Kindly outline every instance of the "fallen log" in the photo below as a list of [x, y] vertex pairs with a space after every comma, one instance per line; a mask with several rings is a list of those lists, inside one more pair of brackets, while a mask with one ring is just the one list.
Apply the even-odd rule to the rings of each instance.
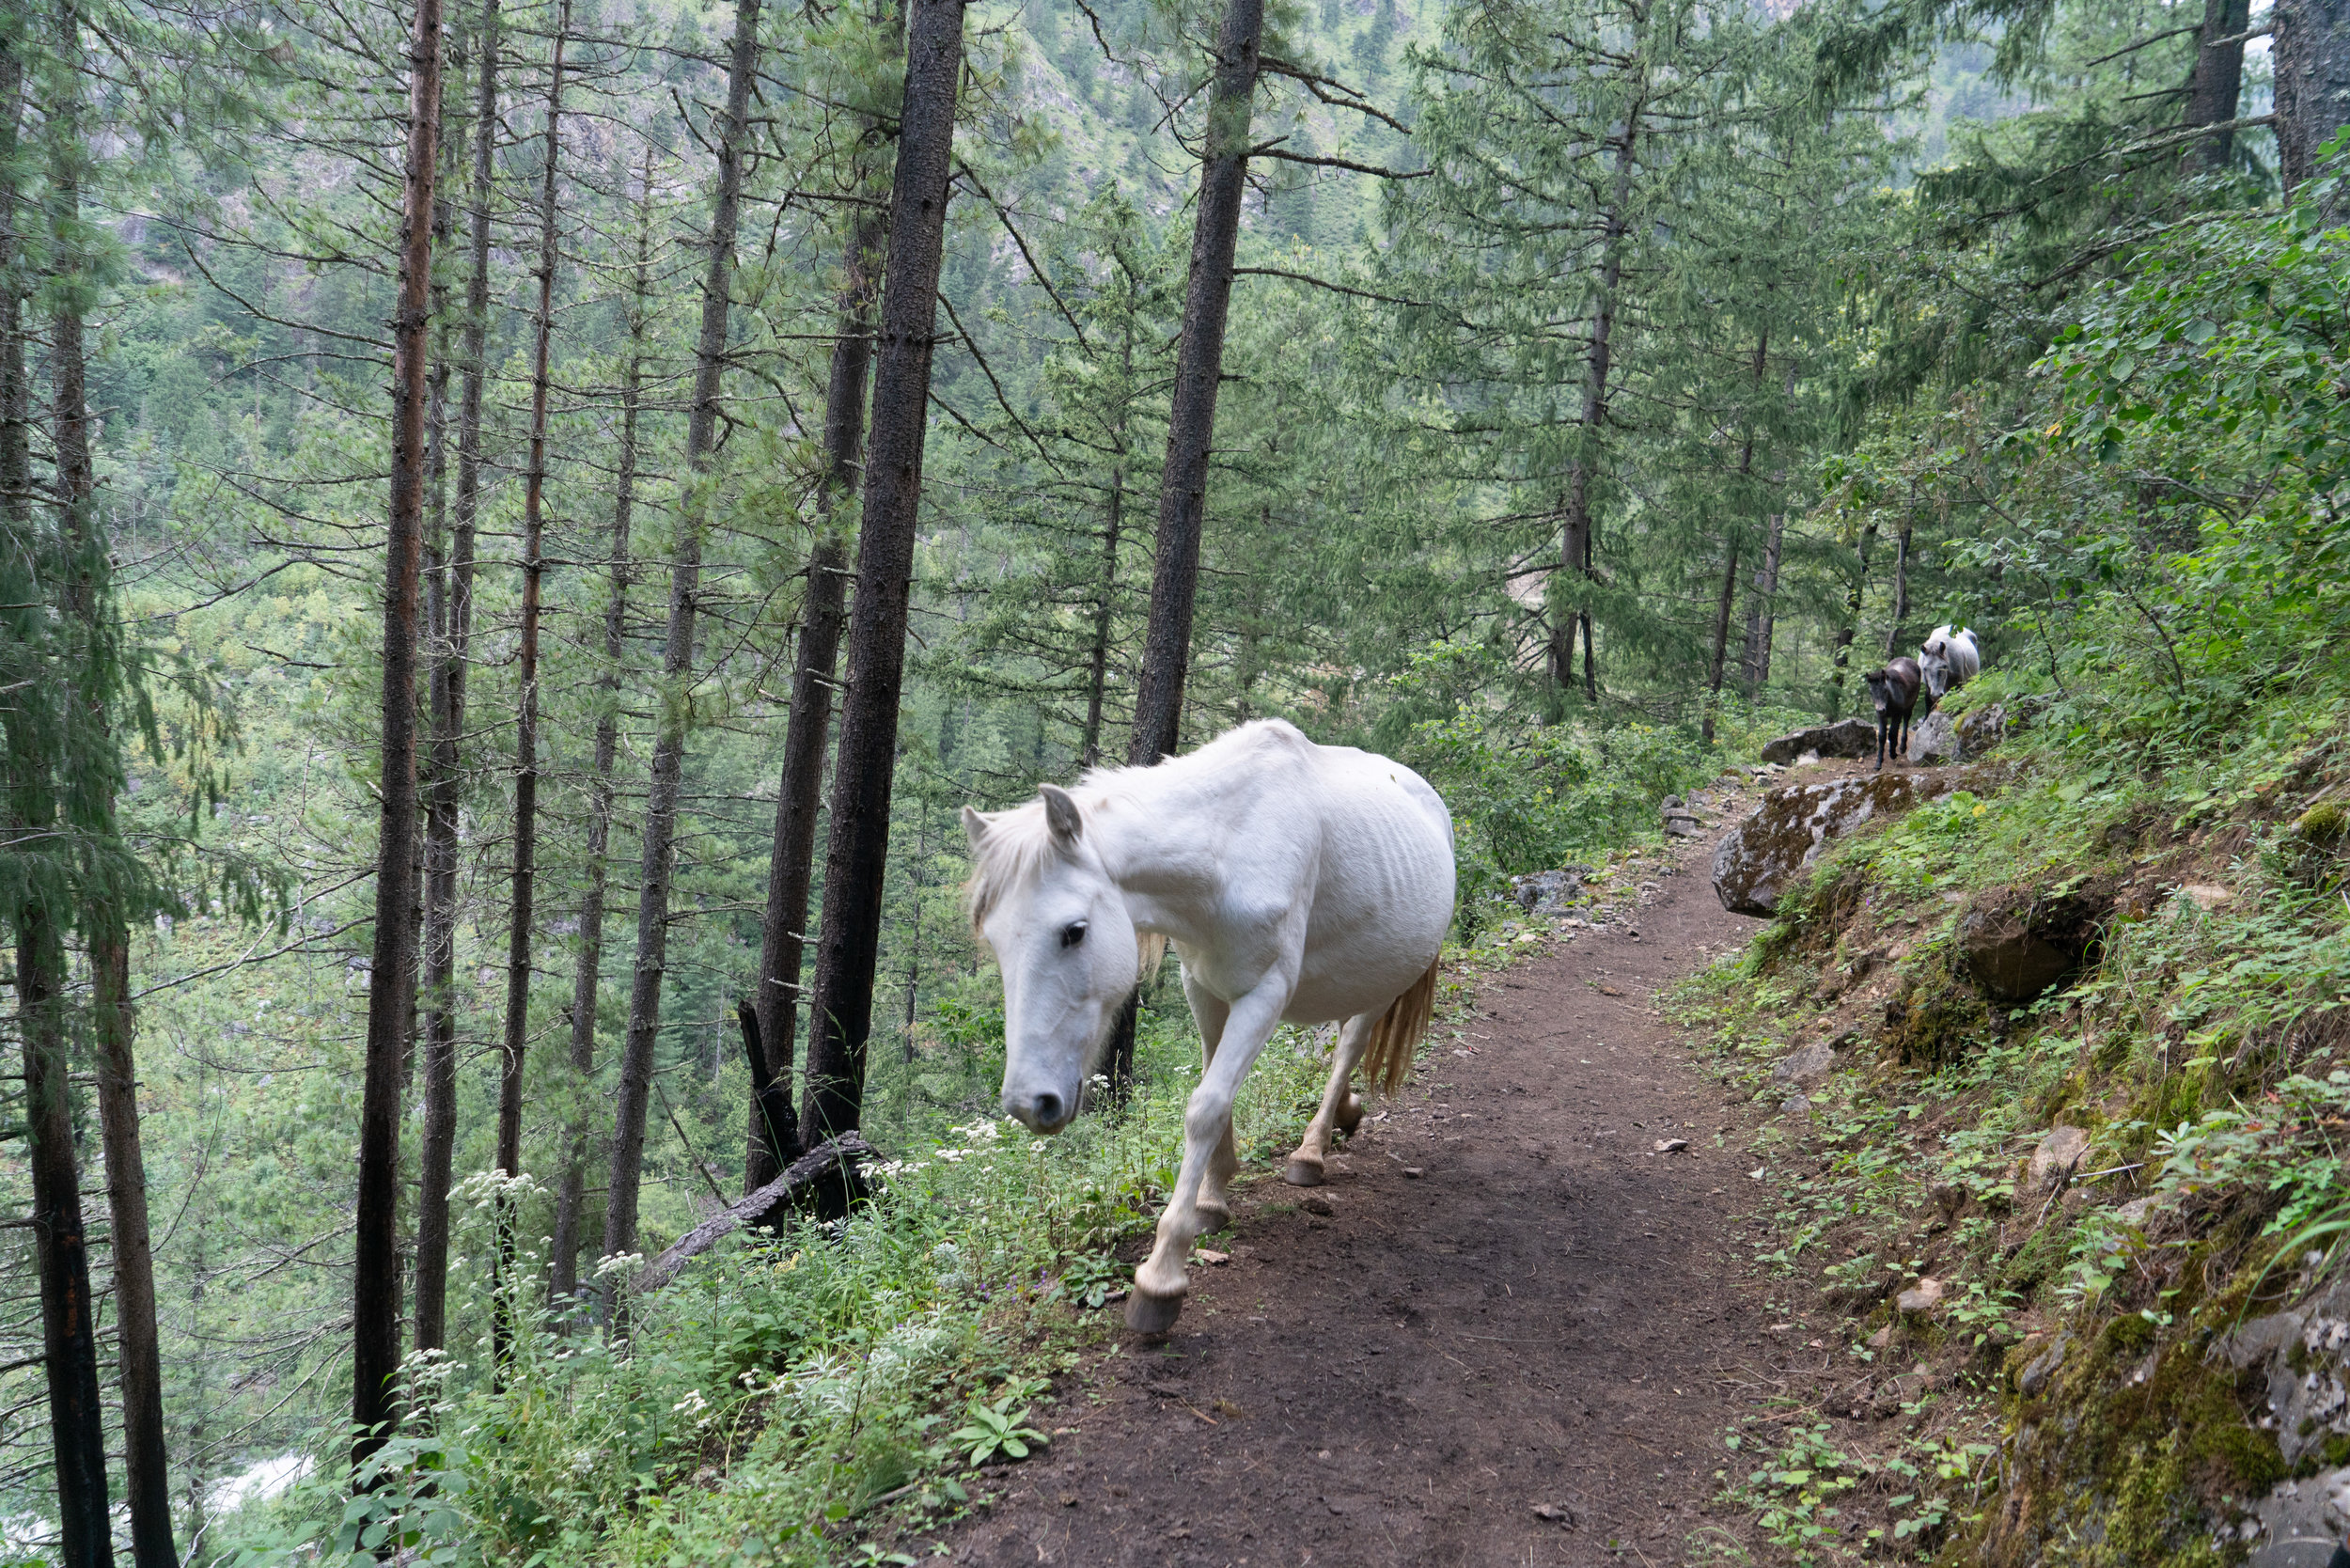
[[856, 1164], [881, 1158], [879, 1151], [854, 1133], [823, 1142], [792, 1163], [779, 1177], [705, 1219], [654, 1260], [640, 1276], [634, 1287], [639, 1294], [659, 1290], [674, 1279], [687, 1262], [739, 1229], [760, 1221], [788, 1203], [804, 1188], [840, 1168], [854, 1182]]

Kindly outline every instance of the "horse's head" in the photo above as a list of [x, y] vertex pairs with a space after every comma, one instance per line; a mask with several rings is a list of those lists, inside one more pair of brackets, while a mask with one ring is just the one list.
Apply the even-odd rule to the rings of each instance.
[[1929, 644], [1922, 651], [1919, 661], [1927, 695], [1937, 703], [1948, 695], [1951, 672], [1948, 660], [1933, 644]]
[[993, 951], [1003, 974], [1006, 1003], [1006, 1063], [1000, 1101], [1003, 1110], [1038, 1133], [1056, 1133], [1075, 1115], [1086, 1075], [1120, 1007], [1136, 987], [1137, 937], [1121, 893], [1107, 872], [1075, 800], [1063, 790], [1045, 784], [1041, 802], [988, 816], [964, 808], [975, 868], [968, 891], [974, 934]]
[[1869, 688], [1874, 707], [1880, 714], [1909, 715], [1915, 708], [1922, 682], [1919, 664], [1902, 656], [1891, 660], [1880, 670], [1867, 672], [1863, 678]]

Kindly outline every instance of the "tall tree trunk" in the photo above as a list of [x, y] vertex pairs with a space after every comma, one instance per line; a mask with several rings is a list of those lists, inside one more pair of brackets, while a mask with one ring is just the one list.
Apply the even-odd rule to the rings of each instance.
[[1752, 579], [1742, 660], [1742, 681], [1749, 700], [1758, 697], [1768, 681], [1774, 612], [1770, 604], [1777, 590], [1783, 538], [1784, 512], [1774, 512], [1768, 519], [1762, 561]]
[[1857, 543], [1854, 572], [1847, 597], [1845, 617], [1834, 641], [1829, 686], [1830, 698], [1827, 717], [1834, 718], [1841, 713], [1845, 676], [1850, 664], [1850, 656], [1860, 621], [1869, 568], [1870, 554], [1877, 532], [1877, 524], [1872, 522], [1864, 525]]
[[[1709, 745], [1714, 741], [1716, 713], [1727, 666], [1729, 628], [1734, 599], [1742, 541], [1734, 530], [1730, 535], [1712, 637], [1707, 690], [1701, 725], [1702, 739]], [[1748, 413], [1736, 472], [1738, 503], [1733, 510], [1742, 513], [1750, 502], [1755, 447], [1754, 417]], [[1767, 329], [1759, 334], [1750, 369], [1755, 390], [1759, 394], [1766, 369], [1769, 335]]]
[[1595, 540], [1590, 499], [1600, 429], [1605, 419], [1612, 363], [1613, 333], [1622, 273], [1633, 171], [1645, 101], [1643, 93], [1628, 108], [1622, 133], [1615, 140], [1611, 196], [1603, 220], [1601, 261], [1577, 424], [1577, 449], [1569, 462], [1561, 542], [1560, 577], [1583, 588], [1573, 603], [1563, 650], [1559, 650], [1554, 631], [1553, 681], [1561, 692], [1571, 683], [1574, 627], [1581, 626], [1585, 649], [1585, 696], [1588, 702], [1596, 703], [1595, 647], [1589, 588], [1595, 580]]
[[[65, 1568], [89, 1568], [113, 1561], [94, 1315], [70, 1105], [65, 1002], [66, 961], [61, 937], [42, 899], [28, 895], [16, 909], [17, 968], [34, 1203], [31, 1219], [37, 1247], [62, 1557]], [[23, 794], [40, 798], [31, 822], [54, 815], [55, 802], [44, 780]]]
[[445, 1347], [450, 1190], [457, 1127], [457, 1020], [455, 948], [464, 734], [482, 463], [482, 417], [489, 320], [491, 214], [497, 115], [500, 0], [481, 0], [478, 86], [474, 109], [467, 301], [462, 337], [455, 515], [445, 594], [446, 640], [438, 651], [431, 675], [432, 735], [428, 790], [424, 929], [424, 1107], [416, 1201], [414, 1344], [420, 1350]]
[[[1246, 165], [1263, 24], [1263, 0], [1228, 0], [1216, 45], [1216, 67], [1202, 149], [1202, 164], [1159, 502], [1150, 606], [1127, 759], [1131, 765], [1152, 766], [1178, 747], [1193, 623], [1207, 480], [1238, 232], [1246, 186]], [[1113, 1028], [1104, 1061], [1113, 1097], [1122, 1097], [1133, 1079], [1138, 998], [1129, 997]]]
[[1710, 745], [1714, 741], [1716, 710], [1727, 664], [1728, 635], [1736, 586], [1741, 542], [1733, 532], [1728, 542], [1712, 634], [1707, 694], [1702, 714], [1701, 732], [1704, 743]]
[[1122, 528], [1126, 476], [1122, 463], [1113, 465], [1102, 535], [1102, 551], [1088, 665], [1087, 707], [1081, 740], [1081, 765], [1088, 770], [1099, 765], [1117, 583], [1118, 555]]
[[381, 1447], [397, 1414], [400, 1292], [397, 1230], [400, 1052], [415, 958], [411, 924], [416, 829], [415, 695], [424, 480], [432, 215], [440, 82], [441, 0], [417, 0], [409, 57], [410, 80], [393, 369], [394, 409], [389, 493], [381, 713], [380, 823], [355, 1223], [353, 1287], [353, 1462], [360, 1465]]
[[1901, 644], [1903, 628], [1910, 608], [1908, 587], [1908, 569], [1912, 538], [1912, 520], [1905, 509], [1897, 534], [1890, 624], [1887, 638], [1886, 656], [1888, 660], [1895, 656]]
[[[2272, 52], [2280, 175], [2288, 196], [2317, 172], [2317, 151], [2350, 118], [2350, 0], [2280, 0], [2275, 8]], [[2341, 201], [2326, 213], [2328, 223], [2341, 221]]]
[[[2197, 54], [2191, 70], [2183, 123], [2189, 128], [2229, 124], [2237, 118], [2246, 38], [2249, 24], [2249, 0], [2204, 0], [2203, 18], [2199, 33]], [[2209, 172], [2224, 171], [2232, 161], [2233, 132], [2217, 131], [2187, 145], [2187, 164]]]
[[[67, 963], [55, 913], [68, 905], [70, 871], [53, 862], [58, 871], [26, 885], [8, 913], [17, 939], [16, 972], [36, 1249], [62, 1562], [70, 1568], [111, 1563], [112, 1548], [92, 1296], [70, 1107], [66, 1004]], [[16, 175], [24, 57], [15, 50], [0, 50], [0, 512], [11, 561], [20, 561], [31, 543], [30, 387], [25, 366]], [[58, 808], [55, 789], [63, 729], [71, 715], [37, 693], [34, 701], [11, 701], [0, 713], [7, 731], [8, 812], [17, 828], [48, 836]], [[36, 644], [43, 634], [38, 572], [27, 571], [14, 578], [13, 639]]]
[[869, 211], [854, 225], [848, 243], [829, 372], [823, 441], [824, 516], [810, 557], [780, 776], [758, 983], [752, 1013], [755, 1027], [754, 1092], [745, 1163], [745, 1193], [768, 1184], [802, 1152], [792, 1080], [817, 819], [820, 812], [839, 641], [845, 621], [846, 537], [858, 483], [885, 224]]
[[1207, 119], [1199, 190], [1172, 399], [1167, 460], [1162, 478], [1151, 604], [1128, 758], [1131, 764], [1152, 765], [1176, 749], [1188, 662], [1207, 481], [1236, 244], [1245, 195], [1251, 119], [1263, 21], [1263, 0], [1228, 0], [1217, 40], [1217, 64]]
[[[50, 405], [59, 510], [70, 558], [66, 566], [66, 607], [81, 634], [66, 730], [84, 737], [63, 759], [80, 778], [64, 780], [70, 797], [84, 797], [71, 815], [105, 854], [116, 852], [116, 789], [120, 782], [112, 711], [120, 663], [108, 621], [108, 552], [97, 511], [97, 475], [89, 451], [89, 409], [83, 315], [93, 272], [83, 235], [83, 119], [80, 116], [80, 17], [69, 4], [56, 18], [58, 56], [69, 64], [63, 98], [47, 107], [55, 314], [50, 319]], [[106, 1156], [106, 1197], [111, 1214], [127, 1495], [132, 1519], [132, 1552], [143, 1568], [175, 1564], [169, 1466], [163, 1431], [163, 1360], [155, 1335], [155, 1274], [146, 1202], [146, 1161], [139, 1146], [139, 1080], [130, 994], [130, 917], [118, 874], [84, 867], [79, 908], [92, 983], [92, 1036], [99, 1051], [99, 1131]], [[16, 94], [8, 91], [8, 141], [16, 139]]]
[[[1247, 600], [1237, 650], [1235, 688], [1235, 724], [1247, 724], [1253, 716], [1251, 701], [1255, 681], [1258, 677], [1261, 621], [1261, 577], [1252, 573], [1248, 580]], [[1261, 538], [1270, 538], [1270, 509], [1268, 505], [1261, 509]]]
[[[110, 1216], [127, 1493], [134, 1560], [143, 1568], [176, 1568], [148, 1204], [138, 1109], [126, 892], [116, 877], [102, 873], [82, 890], [81, 916], [91, 975], [92, 1030], [98, 1056], [98, 1099]], [[118, 659], [108, 622], [107, 546], [98, 516], [86, 401], [84, 305], [91, 268], [81, 237], [79, 195], [84, 159], [77, 100], [50, 106], [50, 204], [56, 228], [54, 266], [58, 278], [51, 340], [55, 478], [70, 550], [69, 607], [81, 628], [79, 711], [68, 724], [85, 726], [92, 752], [81, 792], [86, 792], [86, 823], [108, 851], [117, 841], [115, 789], [119, 779], [111, 708]], [[62, 54], [79, 62], [79, 21], [70, 8], [60, 14]]]
[[25, 362], [22, 285], [18, 272], [24, 255], [19, 233], [19, 194], [16, 183], [24, 98], [24, 65], [19, 51], [0, 48], [0, 521], [13, 533], [24, 525], [32, 500], [30, 471], [30, 394]]
[[714, 443], [728, 330], [733, 255], [742, 181], [743, 148], [758, 56], [759, 0], [737, 0], [726, 114], [716, 140], [718, 173], [711, 223], [693, 398], [686, 440], [687, 493], [677, 515], [663, 673], [642, 847], [636, 950], [606, 1200], [603, 1254], [628, 1253], [635, 1241], [644, 1144], [666, 966], [668, 905], [691, 686], [705, 497], [697, 487]]
[[[94, 1316], [70, 1106], [66, 1005], [67, 964], [55, 913], [68, 905], [70, 872], [60, 867], [24, 887], [8, 913], [17, 938], [16, 975], [36, 1249], [62, 1562], [69, 1568], [112, 1563], [112, 1550]], [[9, 557], [19, 562], [31, 542], [30, 387], [25, 366], [16, 185], [24, 56], [0, 49], [0, 502]], [[34, 700], [10, 702], [0, 714], [7, 732], [8, 813], [19, 830], [48, 833], [58, 809], [55, 788], [63, 728], [71, 716], [36, 689]], [[18, 640], [37, 642], [44, 629], [33, 602], [39, 577], [30, 571], [11, 574], [19, 590], [6, 597], [24, 601], [7, 610]], [[51, 133], [77, 133], [70, 122]]]
[[653, 223], [651, 150], [648, 147], [641, 177], [635, 259], [632, 274], [628, 353], [621, 379], [621, 427], [610, 541], [609, 591], [603, 628], [604, 665], [590, 770], [590, 812], [587, 855], [588, 887], [581, 903], [579, 953], [569, 1025], [569, 1052], [574, 1092], [581, 1097], [573, 1108], [552, 1240], [550, 1300], [560, 1307], [578, 1295], [578, 1256], [586, 1224], [585, 1180], [588, 1151], [586, 1094], [593, 1076], [610, 836], [615, 798], [613, 777], [618, 747], [618, 710], [623, 664], [627, 593], [630, 583], [630, 535], [637, 467], [639, 399], [650, 317]]
[[[850, 650], [851, 681], [841, 714], [827, 839], [824, 903], [809, 1015], [807, 1089], [800, 1136], [807, 1148], [859, 1125], [881, 920], [914, 545], [920, 494], [935, 316], [956, 105], [962, 70], [964, 0], [912, 0], [907, 12], [905, 81], [894, 180]], [[830, 1205], [846, 1198], [837, 1185], [822, 1200]]]
[[[571, 0], [560, 0], [551, 53], [540, 215], [540, 231], [522, 559], [524, 586], [518, 643], [510, 913], [495, 1147], [496, 1168], [509, 1178], [519, 1175], [524, 1067], [531, 976], [537, 821], [540, 625], [544, 565], [542, 550], [554, 280], [559, 258], [556, 202], [565, 45], [571, 16]], [[493, 1309], [494, 1364], [503, 1370], [511, 1330], [509, 1309], [513, 1255], [511, 1199], [501, 1193], [495, 1211], [497, 1286]]]
[[[448, 395], [458, 313], [448, 309], [446, 268], [436, 267], [431, 297], [433, 333], [428, 375], [426, 530], [422, 564], [429, 724], [421, 781], [426, 826], [419, 841], [415, 870], [417, 889], [412, 902], [415, 944], [426, 979], [411, 990], [402, 1059], [402, 1093], [414, 1088], [423, 994], [435, 990], [431, 981], [435, 948], [426, 912], [431, 902], [430, 870], [434, 855], [432, 748], [439, 735], [454, 732], [447, 722], [445, 689], [452, 578], [448, 532], [449, 416]], [[456, 212], [451, 194], [462, 188], [468, 126], [469, 55], [462, 22], [446, 39], [432, 241], [435, 257], [445, 256], [455, 233]], [[452, 830], [447, 863], [456, 863]]]

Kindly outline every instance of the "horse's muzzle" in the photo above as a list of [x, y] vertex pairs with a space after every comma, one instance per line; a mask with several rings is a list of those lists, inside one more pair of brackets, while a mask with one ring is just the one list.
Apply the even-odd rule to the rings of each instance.
[[1008, 1089], [1001, 1097], [1001, 1108], [1008, 1114], [1034, 1132], [1049, 1135], [1057, 1133], [1073, 1120], [1077, 1107], [1076, 1098], [1050, 1091], [1015, 1091]]

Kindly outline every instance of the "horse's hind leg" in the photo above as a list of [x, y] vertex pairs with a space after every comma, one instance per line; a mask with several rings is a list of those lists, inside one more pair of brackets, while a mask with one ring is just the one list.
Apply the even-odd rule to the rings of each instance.
[[[1228, 1120], [1222, 1135], [1211, 1155], [1195, 1207], [1206, 1234], [1221, 1229], [1230, 1220], [1226, 1188], [1240, 1168], [1233, 1131]], [[1203, 1079], [1214, 1061], [1230, 1011], [1229, 1004], [1196, 985], [1186, 973], [1183, 981], [1186, 998], [1201, 1038], [1203, 1052]]]
[[1329, 1137], [1334, 1125], [1342, 1121], [1349, 1130], [1361, 1120], [1362, 1108], [1350, 1088], [1352, 1074], [1362, 1057], [1381, 1014], [1371, 1011], [1347, 1020], [1340, 1034], [1324, 1095], [1297, 1150], [1291, 1155], [1283, 1175], [1290, 1184], [1308, 1186], [1322, 1184]]

